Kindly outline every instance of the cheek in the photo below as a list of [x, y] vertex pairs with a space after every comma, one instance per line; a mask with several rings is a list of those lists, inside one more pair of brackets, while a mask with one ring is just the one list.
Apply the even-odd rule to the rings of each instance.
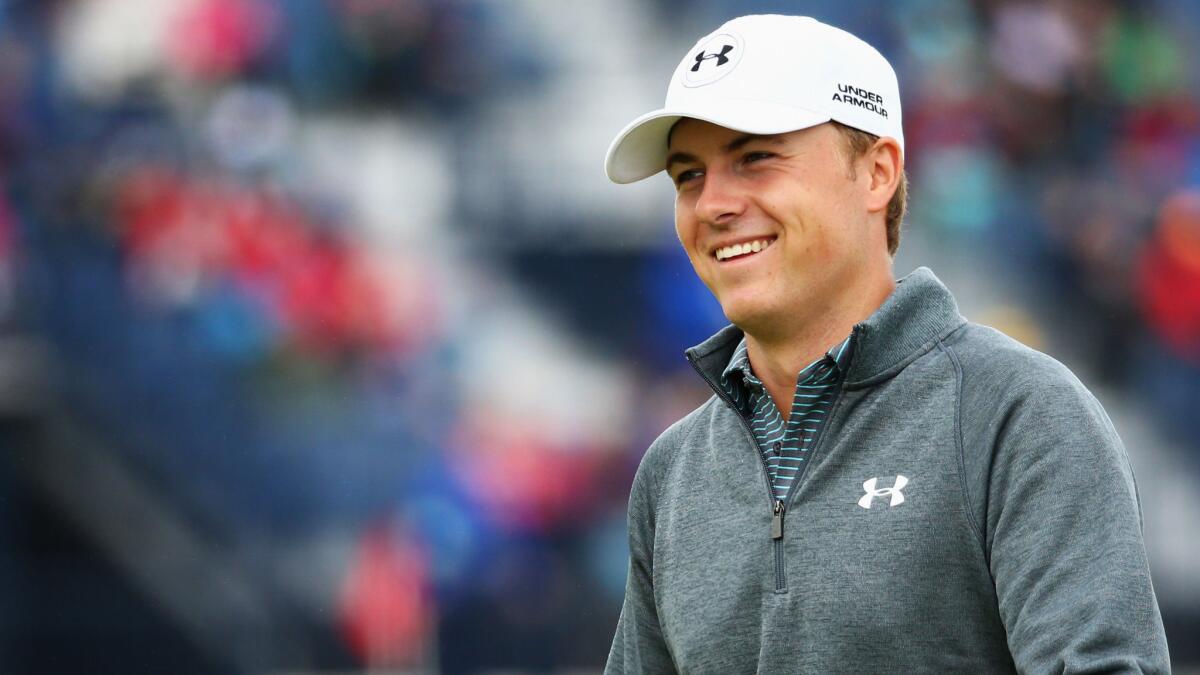
[[842, 255], [847, 245], [853, 244], [856, 237], [854, 230], [855, 218], [848, 205], [853, 203], [853, 195], [846, 188], [847, 181], [843, 179], [824, 182], [821, 190], [814, 190], [796, 195], [795, 206], [794, 230], [800, 234], [800, 245], [808, 254], [824, 259]]
[[674, 223], [677, 236], [681, 243], [686, 243], [690, 235], [694, 233], [694, 223], [689, 220], [688, 215], [691, 211], [689, 206], [684, 200], [681, 194], [677, 194], [674, 205]]
[[820, 200], [805, 191], [793, 187], [788, 191], [775, 194], [762, 202], [764, 208], [772, 219], [777, 222], [783, 231], [786, 255], [793, 258], [799, 258], [822, 253], [822, 228], [827, 216], [821, 207]]
[[676, 218], [675, 229], [677, 237], [683, 249], [691, 262], [694, 269], [698, 275], [702, 275], [703, 271], [700, 258], [700, 253], [697, 249], [697, 229], [695, 223], [682, 219]]
[[690, 257], [692, 253], [693, 244], [695, 236], [695, 228], [677, 218], [675, 224], [675, 230], [678, 240]]

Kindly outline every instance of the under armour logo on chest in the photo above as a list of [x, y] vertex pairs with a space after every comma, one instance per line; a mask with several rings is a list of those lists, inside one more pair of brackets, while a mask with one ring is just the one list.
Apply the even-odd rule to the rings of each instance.
[[695, 55], [695, 64], [690, 68], [691, 72], [698, 72], [704, 61], [711, 59], [717, 59], [716, 66], [720, 66], [725, 64], [730, 60], [728, 54], [734, 49], [733, 45], [726, 44], [722, 46], [721, 51], [717, 53], [709, 54], [703, 50]]
[[894, 507], [904, 502], [905, 498], [901, 491], [908, 483], [908, 478], [903, 475], [897, 475], [892, 487], [882, 488], [877, 488], [878, 478], [873, 477], [863, 482], [863, 488], [866, 494], [858, 501], [858, 505], [865, 509], [870, 509], [874, 498], [890, 496], [889, 507]]

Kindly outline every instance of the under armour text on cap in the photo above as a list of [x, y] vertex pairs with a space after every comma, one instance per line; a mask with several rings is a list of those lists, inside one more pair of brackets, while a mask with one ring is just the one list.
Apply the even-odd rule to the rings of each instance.
[[606, 174], [615, 183], [631, 183], [655, 174], [665, 168], [668, 135], [675, 122], [687, 116], [746, 133], [775, 134], [803, 129], [832, 120], [872, 134], [894, 138], [904, 150], [898, 82], [892, 66], [876, 49], [850, 33], [805, 16], [755, 15], [735, 18], [701, 39], [684, 55], [669, 84], [664, 107], [636, 118], [619, 133], [608, 149], [605, 164]]

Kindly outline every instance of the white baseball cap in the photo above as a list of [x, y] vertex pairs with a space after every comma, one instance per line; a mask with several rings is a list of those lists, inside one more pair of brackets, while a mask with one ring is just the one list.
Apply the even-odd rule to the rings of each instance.
[[615, 183], [633, 183], [665, 169], [669, 131], [678, 120], [688, 116], [748, 134], [776, 134], [807, 128], [832, 120], [869, 133], [894, 138], [904, 148], [898, 82], [892, 66], [876, 49], [852, 34], [808, 17], [776, 15], [754, 15], [735, 18], [701, 39], [689, 50], [677, 67], [668, 88], [664, 107], [636, 118], [617, 135], [606, 154], [605, 171]]

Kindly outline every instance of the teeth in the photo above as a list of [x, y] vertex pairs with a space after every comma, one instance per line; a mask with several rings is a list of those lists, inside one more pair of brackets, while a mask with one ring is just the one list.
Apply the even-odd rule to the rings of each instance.
[[768, 247], [773, 241], [764, 239], [732, 245], [718, 249], [715, 254], [716, 258], [720, 261], [734, 257], [750, 253], [756, 253], [761, 251]]

